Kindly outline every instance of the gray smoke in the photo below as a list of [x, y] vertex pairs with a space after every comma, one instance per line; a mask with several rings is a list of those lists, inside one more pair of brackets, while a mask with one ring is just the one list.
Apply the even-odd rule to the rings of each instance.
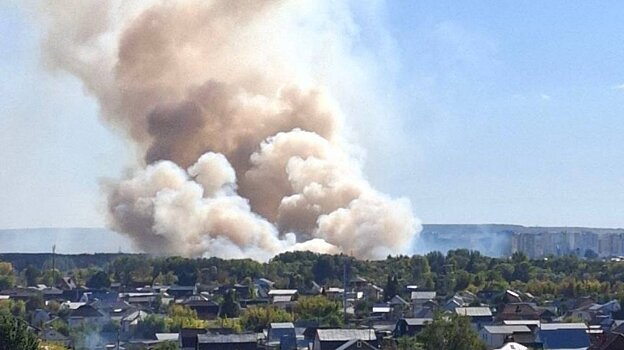
[[[121, 180], [108, 182], [105, 186], [111, 228], [130, 236], [140, 249], [153, 253], [193, 256], [248, 257], [265, 260], [280, 252], [303, 249], [329, 253], [343, 252], [362, 258], [381, 258], [386, 255], [405, 252], [421, 226], [411, 213], [409, 200], [390, 198], [372, 188], [361, 172], [361, 164], [350, 152], [344, 136], [340, 112], [326, 89], [316, 80], [312, 60], [299, 57], [298, 41], [306, 40], [329, 47], [344, 45], [346, 33], [338, 27], [302, 29], [298, 23], [312, 14], [324, 18], [332, 7], [324, 1], [277, 1], [245, 0], [219, 1], [155, 1], [151, 3], [122, 1], [50, 1], [45, 10], [49, 30], [44, 45], [48, 64], [78, 76], [100, 104], [103, 118], [129, 138], [142, 156], [137, 167]], [[347, 24], [349, 13], [338, 12]]]

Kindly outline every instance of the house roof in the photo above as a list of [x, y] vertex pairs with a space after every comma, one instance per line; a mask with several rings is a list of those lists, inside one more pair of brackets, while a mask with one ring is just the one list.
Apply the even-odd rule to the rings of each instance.
[[537, 310], [535, 306], [529, 303], [509, 303], [504, 306], [502, 313], [508, 315], [524, 315], [539, 316], [539, 310]]
[[540, 329], [546, 331], [554, 330], [569, 329], [576, 329], [587, 330], [588, 326], [584, 323], [545, 323], [541, 325]]
[[408, 302], [400, 296], [398, 295], [396, 295], [389, 301], [391, 305], [409, 305], [409, 302]]
[[376, 337], [374, 329], [317, 329], [317, 336], [320, 341], [347, 341], [357, 339], [370, 341], [371, 340], [376, 340]]
[[199, 344], [219, 344], [242, 343], [257, 343], [257, 334], [253, 333], [246, 333], [244, 334], [229, 334], [225, 335], [221, 334], [198, 334], [197, 339]]
[[539, 326], [541, 322], [540, 320], [503, 320], [503, 324], [506, 325], [518, 325], [535, 326]]
[[376, 349], [376, 348], [365, 341], [363, 341], [359, 339], [354, 339], [349, 341], [337, 348], [335, 349], [338, 350], [346, 350], [352, 347], [359, 349]]
[[101, 312], [89, 305], [82, 305], [76, 309], [72, 310], [70, 314], [70, 317], [104, 317], [104, 316]]
[[157, 340], [162, 341], [171, 341], [178, 340], [179, 336], [179, 333], [155, 333]]
[[298, 290], [296, 289], [273, 289], [268, 292], [268, 295], [293, 295], [298, 293]]
[[270, 328], [275, 329], [282, 329], [286, 328], [290, 329], [291, 328], [295, 328], [294, 324], [291, 322], [273, 322], [275, 323], [270, 323]]
[[483, 317], [492, 316], [492, 313], [489, 307], [459, 307], [455, 309], [455, 312], [459, 315], [471, 317]]
[[513, 342], [510, 342], [505, 344], [500, 348], [494, 350], [528, 350], [528, 348], [527, 347], [517, 343]]
[[271, 286], [275, 284], [274, 282], [265, 278], [258, 278], [254, 281], [257, 283], [261, 283], [266, 285], [270, 285]]
[[539, 337], [545, 349], [585, 349], [590, 346], [590, 339], [585, 329], [575, 328], [560, 328], [558, 329], [547, 330], [541, 329], [539, 332]]
[[407, 325], [412, 326], [420, 326], [425, 325], [425, 323], [429, 322], [429, 323], [433, 321], [433, 319], [431, 318], [404, 318], [406, 319], [402, 319], [406, 322]]
[[530, 329], [526, 326], [522, 325], [495, 325], [491, 326], [483, 326], [485, 331], [491, 334], [503, 334], [524, 333], [531, 333]]
[[187, 286], [177, 285], [173, 285], [168, 288], [167, 291], [194, 291], [196, 287], [194, 286]]
[[349, 281], [352, 283], [363, 283], [367, 282], [367, 280], [359, 276], [357, 276], [353, 278]]
[[415, 291], [411, 292], [411, 300], [430, 300], [435, 298], [436, 296], [436, 292], [434, 291]]
[[599, 346], [596, 347], [597, 350], [615, 350], [624, 349], [624, 335], [620, 333], [611, 333], [606, 335], [605, 341]]
[[372, 312], [375, 313], [388, 313], [392, 311], [392, 309], [389, 305], [385, 305], [384, 304], [380, 305], [374, 305], [372, 308]]
[[278, 303], [284, 303], [292, 301], [292, 297], [289, 295], [277, 295], [273, 297], [273, 302]]
[[40, 336], [41, 339], [47, 341], [65, 341], [69, 339], [68, 337], [53, 329], [45, 329]]

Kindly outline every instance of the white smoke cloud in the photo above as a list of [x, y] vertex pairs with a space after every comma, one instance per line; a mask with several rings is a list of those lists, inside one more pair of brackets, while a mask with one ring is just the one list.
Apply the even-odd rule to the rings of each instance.
[[[323, 65], [331, 65], [324, 55], [344, 55], [350, 38], [358, 33], [347, 7], [323, 1], [186, 1], [141, 2], [123, 1], [52, 2], [46, 7], [49, 33], [44, 44], [48, 65], [70, 72], [80, 78], [101, 105], [103, 118], [127, 135], [142, 156], [136, 170], [120, 181], [111, 181], [105, 186], [111, 228], [130, 236], [141, 250], [153, 253], [192, 256], [249, 257], [264, 261], [279, 252], [302, 249], [330, 253], [342, 252], [364, 258], [381, 258], [388, 254], [404, 253], [421, 225], [412, 215], [409, 200], [393, 199], [375, 190], [367, 181], [349, 143], [345, 140], [341, 112], [323, 84]], [[94, 18], [92, 27], [85, 18]]]

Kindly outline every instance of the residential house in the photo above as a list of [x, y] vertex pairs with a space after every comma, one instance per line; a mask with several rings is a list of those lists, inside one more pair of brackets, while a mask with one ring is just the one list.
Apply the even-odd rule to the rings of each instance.
[[414, 291], [412, 292], [411, 293], [411, 299], [410, 297], [411, 302], [414, 307], [419, 307], [426, 303], [426, 302], [435, 300], [436, 296], [436, 292], [434, 291]]
[[511, 326], [505, 325], [491, 325], [485, 326], [479, 331], [479, 337], [485, 342], [488, 349], [495, 349], [500, 347], [511, 339], [514, 341], [524, 345], [527, 344], [533, 344], [535, 341], [533, 334], [528, 327], [521, 325], [515, 325]]
[[380, 320], [387, 320], [391, 319], [393, 309], [392, 308], [388, 303], [377, 303], [372, 306], [372, 310], [370, 315], [372, 319], [373, 318]]
[[377, 350], [377, 347], [376, 347], [372, 345], [368, 342], [364, 340], [356, 339], [349, 341], [335, 349], [338, 350]]
[[427, 323], [430, 323], [434, 320], [431, 318], [403, 318], [398, 320], [396, 324], [393, 333], [393, 337], [398, 338], [404, 336], [415, 336], [423, 330]]
[[376, 335], [374, 329], [317, 329], [313, 347], [312, 350], [334, 350], [348, 342], [354, 340], [362, 340], [367, 342], [375, 347], [378, 345]]
[[383, 288], [371, 283], [369, 283], [364, 286], [356, 290], [363, 293], [363, 297], [372, 300], [378, 300], [382, 298], [383, 294]]
[[332, 300], [342, 300], [344, 296], [344, 290], [343, 288], [333, 287], [327, 287], [329, 288], [324, 288], [322, 294], [323, 294], [328, 298]]
[[411, 304], [407, 301], [398, 295], [396, 295], [389, 300], [389, 304], [392, 308], [393, 316], [395, 319], [402, 318], [409, 315], [411, 310]]
[[454, 296], [448, 300], [447, 301], [443, 306], [444, 310], [452, 312], [454, 312], [456, 308], [464, 307], [469, 306], [462, 299], [456, 296]]
[[43, 298], [45, 301], [54, 300], [62, 300], [63, 298], [63, 291], [60, 289], [55, 287], [51, 287], [41, 286], [44, 288], [38, 289], [41, 291]]
[[510, 303], [505, 305], [497, 317], [501, 320], [539, 320], [541, 312], [534, 304], [528, 303]]
[[614, 332], [606, 334], [600, 339], [592, 344], [589, 348], [589, 350], [620, 350], [624, 349], [624, 334]]
[[46, 329], [41, 331], [39, 335], [39, 339], [48, 343], [60, 346], [64, 348], [69, 348], [72, 342], [70, 338], [64, 335], [53, 329]]
[[368, 284], [370, 283], [366, 280], [366, 279], [359, 276], [356, 276], [350, 280], [349, 283], [351, 287], [352, 288], [357, 290], [358, 289], [362, 288]]
[[485, 290], [478, 291], [476, 295], [478, 299], [482, 302], [489, 304], [493, 304], [495, 299], [499, 296], [505, 292], [499, 290], [483, 289]]
[[478, 297], [473, 293], [469, 291], [465, 290], [463, 291], [459, 291], [453, 296], [462, 300], [464, 304], [469, 305], [477, 302], [478, 301]]
[[131, 292], [127, 293], [121, 294], [121, 298], [129, 304], [138, 308], [145, 309], [149, 309], [156, 301], [160, 297], [160, 293], [148, 292]]
[[258, 278], [254, 280], [255, 290], [256, 288], [257, 297], [264, 298], [268, 298], [268, 293], [271, 289], [275, 289], [274, 288], [275, 283], [272, 281], [265, 278]]
[[284, 322], [280, 323], [271, 323], [268, 328], [267, 333], [267, 346], [279, 346], [279, 350], [295, 350], [297, 347], [297, 337], [295, 327], [293, 323], [289, 322]]
[[543, 348], [551, 350], [587, 349], [590, 345], [590, 341], [588, 333], [587, 334], [588, 328], [584, 323], [550, 323], [546, 324], [542, 324], [537, 333], [536, 342], [542, 344]]
[[203, 296], [199, 295], [193, 295], [195, 296], [188, 297], [182, 304], [188, 307], [196, 312], [199, 319], [206, 320], [212, 320], [217, 318], [219, 314], [220, 306], [215, 302]]
[[256, 350], [258, 342], [257, 334], [253, 333], [239, 334], [229, 334], [225, 335], [221, 334], [211, 334], [207, 333], [197, 335], [197, 350]]
[[167, 290], [167, 294], [168, 294], [175, 299], [183, 299], [197, 294], [197, 287], [194, 285], [190, 286], [186, 286], [174, 285], [175, 286], [170, 286]]
[[509, 343], [505, 343], [501, 348], [495, 349], [498, 350], [529, 350], [529, 348], [525, 346], [515, 342], [507, 342]]
[[504, 301], [507, 303], [519, 303], [523, 302], [521, 295], [517, 292], [512, 290], [506, 290], [504, 296]]
[[493, 320], [493, 316], [491, 311], [489, 307], [460, 307], [455, 309], [455, 313], [461, 316], [465, 316], [470, 318], [470, 322], [477, 331], [484, 327], [484, 326], [492, 324]]
[[30, 324], [36, 327], [41, 328], [43, 325], [51, 320], [50, 313], [46, 310], [41, 309], [37, 309], [33, 311], [33, 312], [30, 319]]
[[58, 287], [62, 290], [73, 290], [77, 288], [77, 285], [74, 280], [72, 276], [66, 276], [61, 278], [58, 284]]
[[504, 320], [502, 321], [503, 325], [522, 325], [526, 326], [533, 332], [540, 327], [541, 323], [541, 320]]
[[90, 305], [86, 304], [74, 309], [70, 310], [68, 318], [68, 325], [73, 328], [84, 324], [89, 325], [95, 325], [100, 326], [105, 324], [110, 320], [107, 315], [96, 309]]
[[298, 295], [298, 291], [295, 289], [273, 289], [267, 292], [272, 304], [284, 304], [292, 302], [297, 300]]
[[120, 331], [125, 334], [129, 334], [133, 333], [141, 322], [149, 315], [146, 311], [134, 309], [131, 309], [126, 312], [126, 314], [121, 317], [120, 324]]
[[584, 307], [571, 311], [570, 314], [577, 317], [582, 318], [584, 322], [603, 326], [604, 329], [608, 329], [613, 323], [613, 316], [622, 310], [620, 304], [617, 300], [612, 300], [603, 304], [594, 303], [596, 304], [585, 305]]
[[197, 350], [198, 346], [198, 336], [208, 333], [206, 329], [202, 329], [182, 328], [179, 333], [179, 344], [180, 350]]

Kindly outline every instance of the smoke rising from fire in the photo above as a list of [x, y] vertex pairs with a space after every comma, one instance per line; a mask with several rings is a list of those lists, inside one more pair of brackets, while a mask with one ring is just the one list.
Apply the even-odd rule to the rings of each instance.
[[[103, 118], [130, 139], [141, 157], [136, 168], [120, 180], [105, 183], [110, 228], [128, 235], [140, 249], [150, 253], [192, 256], [249, 257], [263, 261], [282, 251], [297, 250], [352, 254], [361, 258], [377, 258], [406, 251], [420, 224], [412, 215], [409, 200], [391, 198], [372, 188], [361, 171], [361, 165], [345, 138], [341, 112], [318, 77], [318, 69], [314, 64], [323, 50], [298, 50], [299, 41], [311, 41], [310, 46], [330, 49], [344, 45], [344, 33], [355, 30], [347, 11], [319, 1], [157, 1], [150, 4], [121, 1], [52, 1], [45, 10], [49, 29], [44, 45], [48, 65], [73, 73], [98, 100]], [[317, 23], [301, 27], [301, 22], [311, 14], [339, 23], [326, 28]]]

